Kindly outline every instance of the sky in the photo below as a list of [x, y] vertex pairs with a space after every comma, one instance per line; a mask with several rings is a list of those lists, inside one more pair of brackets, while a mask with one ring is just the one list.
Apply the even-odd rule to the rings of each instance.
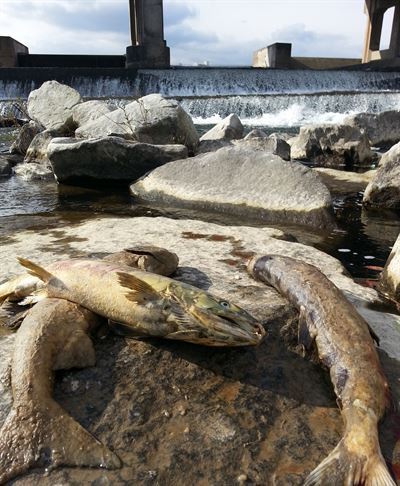
[[[172, 64], [193, 65], [207, 61], [212, 65], [251, 65], [252, 52], [275, 42], [289, 42], [293, 44], [292, 52], [293, 56], [361, 57], [366, 23], [363, 0], [164, 0], [165, 37], [170, 48]], [[0, 35], [12, 37], [29, 47], [31, 53], [96, 54], [123, 54], [130, 43], [128, 8], [129, 0], [0, 0]], [[385, 19], [382, 43], [387, 43], [392, 15], [389, 11]]]

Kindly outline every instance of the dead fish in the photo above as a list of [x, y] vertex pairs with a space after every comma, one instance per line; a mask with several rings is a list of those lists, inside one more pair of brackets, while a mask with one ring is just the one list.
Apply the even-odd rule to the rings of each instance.
[[[119, 252], [113, 253], [102, 259], [105, 261], [114, 262], [158, 274], [166, 276], [172, 275], [177, 269], [179, 262], [178, 256], [174, 253], [162, 248], [154, 246], [135, 246], [123, 250]], [[43, 287], [43, 283], [38, 277], [27, 274], [23, 274], [1, 284], [0, 285], [0, 305], [6, 300], [13, 301], [19, 301]]]
[[254, 258], [249, 264], [248, 270], [255, 278], [273, 286], [300, 310], [299, 329], [299, 340], [308, 350], [315, 342], [321, 362], [328, 367], [345, 425], [344, 437], [330, 454], [306, 479], [305, 486], [336, 486], [341, 485], [352, 486], [395, 486], [380, 450], [378, 434], [378, 424], [390, 402], [389, 386], [380, 364], [379, 359], [368, 325], [335, 285], [330, 281], [315, 267], [292, 258], [276, 255], [268, 255], [260, 258]]
[[115, 454], [97, 440], [71, 417], [52, 397], [54, 370], [93, 366], [95, 362], [94, 348], [87, 333], [98, 324], [98, 318], [94, 314], [74, 303], [59, 299], [45, 299], [32, 308], [23, 322], [17, 334], [12, 362], [12, 371], [11, 380], [13, 395], [13, 406], [0, 431], [0, 485], [33, 467], [56, 467], [61, 465], [99, 467], [113, 469], [121, 467], [121, 461]]
[[190, 285], [162, 276], [133, 269], [127, 266], [95, 259], [69, 260], [54, 263], [44, 268], [28, 260], [20, 258], [19, 262], [26, 268], [30, 274], [41, 279], [45, 285], [39, 298], [45, 296], [65, 299], [79, 304], [121, 326], [138, 337], [153, 336], [186, 341], [209, 346], [234, 346], [255, 345], [260, 343], [265, 334], [264, 328], [249, 313], [235, 305]]

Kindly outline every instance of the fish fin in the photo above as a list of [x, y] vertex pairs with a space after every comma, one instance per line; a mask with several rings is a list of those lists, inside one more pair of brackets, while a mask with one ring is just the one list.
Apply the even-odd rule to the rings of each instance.
[[41, 280], [46, 283], [52, 278], [53, 278], [53, 275], [42, 267], [31, 261], [30, 260], [19, 257], [17, 259], [20, 264], [27, 269], [29, 274], [33, 276], [37, 277]]
[[129, 289], [129, 292], [126, 293], [126, 298], [131, 301], [137, 303], [144, 303], [159, 298], [159, 294], [149, 284], [138, 278], [128, 273], [118, 272], [117, 274], [120, 285], [125, 288]]
[[34, 467], [83, 466], [116, 469], [121, 467], [121, 462], [117, 455], [100, 442], [71, 417], [64, 409], [53, 400], [47, 400], [46, 403], [21, 403], [12, 408], [0, 431], [0, 485]]
[[361, 484], [368, 486], [397, 486], [391, 476], [384, 460], [380, 452], [368, 457], [365, 454], [352, 452], [346, 447], [345, 439], [342, 439], [332, 452], [306, 479], [304, 486], [311, 486], [342, 485], [357, 486]]
[[47, 292], [46, 290], [39, 290], [41, 291], [34, 292], [31, 294], [27, 296], [18, 303], [19, 306], [26, 306], [35, 304], [44, 299], [48, 297]]
[[135, 329], [135, 328], [123, 323], [110, 320], [108, 320], [108, 324], [110, 328], [114, 332], [118, 335], [124, 336], [133, 339], [139, 340], [141, 339], [151, 337], [147, 334], [141, 333], [141, 332]]

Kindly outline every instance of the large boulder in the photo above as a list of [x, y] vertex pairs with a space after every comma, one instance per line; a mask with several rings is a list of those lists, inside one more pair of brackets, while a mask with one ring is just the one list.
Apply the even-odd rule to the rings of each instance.
[[244, 128], [238, 116], [234, 114], [230, 114], [229, 116], [224, 119], [203, 135], [200, 139], [201, 141], [214, 140], [226, 140], [241, 139], [243, 136]]
[[99, 138], [111, 135], [118, 135], [142, 142], [156, 144], [185, 144], [191, 152], [197, 146], [199, 139], [196, 129], [191, 118], [180, 105], [177, 101], [164, 98], [156, 93], [139, 99], [93, 121], [85, 124], [76, 130], [76, 136], [82, 138]]
[[58, 83], [57, 81], [47, 81], [38, 89], [31, 92], [28, 98], [27, 110], [30, 117], [48, 129], [61, 129], [68, 128], [72, 130], [76, 127], [73, 121], [73, 114], [72, 109], [78, 104], [82, 102], [80, 94], [74, 89], [66, 85]]
[[368, 139], [365, 133], [361, 132], [359, 128], [348, 125], [326, 124], [322, 125], [307, 125], [300, 128], [300, 132], [298, 136], [290, 140], [291, 148], [291, 155], [293, 159], [309, 161], [321, 166], [334, 167], [346, 166], [348, 168], [355, 166], [370, 166], [376, 158], [376, 155], [371, 151]]
[[375, 176], [366, 188], [363, 199], [363, 203], [367, 206], [379, 208], [400, 209], [400, 142], [383, 155], [377, 170]]
[[52, 140], [48, 148], [48, 156], [54, 171], [56, 178], [59, 182], [73, 182], [86, 180], [133, 181], [159, 166], [171, 161], [187, 157], [187, 148], [183, 145], [154, 145], [130, 141], [117, 137], [106, 137], [98, 139], [80, 140], [69, 138], [61, 138]]
[[392, 110], [376, 114], [372, 113], [360, 113], [349, 116], [345, 118], [344, 123], [356, 127], [365, 132], [372, 146], [386, 146], [395, 144], [400, 141], [400, 110]]
[[91, 100], [79, 104], [73, 107], [72, 112], [73, 117], [73, 121], [78, 128], [84, 125], [94, 121], [103, 116], [109, 115], [111, 112], [116, 110], [116, 107], [111, 105], [105, 101], [99, 100]]
[[43, 131], [43, 127], [34, 121], [30, 121], [29, 123], [23, 125], [18, 132], [16, 139], [13, 143], [10, 148], [10, 154], [16, 154], [25, 155], [32, 141], [36, 135]]
[[400, 235], [399, 235], [394, 245], [391, 253], [388, 259], [384, 269], [381, 275], [380, 284], [380, 289], [391, 298], [395, 300], [400, 303]]
[[[259, 346], [229, 349], [211, 348], [164, 340], [134, 341], [109, 334], [106, 339], [95, 339], [96, 366], [80, 370], [64, 371], [56, 375], [54, 396], [58, 403], [96, 437], [119, 455], [123, 463], [121, 470], [61, 467], [33, 470], [11, 482], [15, 486], [93, 485], [153, 485], [172, 486], [193, 484], [230, 486], [253, 485], [302, 486], [307, 476], [334, 448], [343, 435], [343, 423], [326, 369], [309, 361], [296, 345], [298, 315], [274, 289], [251, 279], [245, 269], [246, 258], [254, 254], [276, 253], [294, 257], [317, 266], [336, 284], [355, 305], [381, 339], [380, 358], [391, 387], [394, 405], [398, 405], [400, 390], [400, 358], [399, 317], [375, 308], [377, 293], [354, 283], [337, 260], [314, 248], [281, 240], [284, 236], [280, 231], [267, 228], [224, 226], [199, 221], [153, 218], [97, 217], [90, 220], [60, 227], [61, 231], [49, 231], [48, 227], [19, 231], [16, 238], [0, 246], [0, 264], [3, 277], [22, 272], [14, 256], [28, 254], [30, 259], [43, 265], [68, 257], [114, 252], [135, 245], [157, 245], [171, 249], [179, 255], [180, 265], [174, 278], [196, 285], [243, 307], [264, 323], [269, 334]], [[399, 449], [396, 445], [398, 419], [394, 413], [393, 418], [388, 417], [380, 427], [380, 440], [384, 457], [391, 462], [398, 476]], [[5, 369], [12, 351], [15, 334], [0, 337], [0, 372]], [[0, 380], [0, 423], [4, 420], [11, 406], [10, 391]]]
[[254, 218], [274, 222], [288, 222], [323, 227], [329, 226], [331, 220], [328, 214], [332, 204], [329, 190], [311, 170], [298, 163], [287, 162], [276, 156], [259, 151], [236, 148], [222, 148], [216, 152], [199, 155], [190, 159], [170, 163], [155, 170], [130, 187], [133, 195], [143, 200], [197, 209], [227, 213], [246, 218]]

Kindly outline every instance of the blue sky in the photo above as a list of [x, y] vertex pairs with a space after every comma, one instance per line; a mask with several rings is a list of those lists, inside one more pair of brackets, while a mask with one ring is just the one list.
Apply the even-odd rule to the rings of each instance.
[[[172, 63], [190, 65], [206, 61], [213, 65], [251, 65], [252, 51], [275, 42], [292, 42], [294, 56], [361, 57], [366, 18], [363, 12], [364, 0], [164, 0], [165, 24], [165, 37], [171, 49]], [[0, 35], [8, 35], [27, 45], [32, 53], [42, 53], [123, 54], [129, 42], [128, 0], [0, 0]]]

